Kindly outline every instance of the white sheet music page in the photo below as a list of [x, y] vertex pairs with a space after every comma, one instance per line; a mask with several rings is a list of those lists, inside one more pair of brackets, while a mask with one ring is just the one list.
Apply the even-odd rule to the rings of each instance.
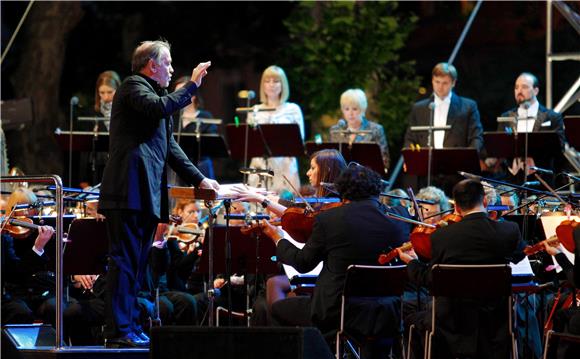
[[[291, 266], [286, 264], [282, 264], [284, 270], [288, 278], [291, 279], [295, 276], [302, 274], [305, 275], [311, 275], [318, 276], [321, 272], [323, 265], [322, 260], [314, 269], [306, 273], [301, 273]], [[306, 243], [301, 243], [294, 240], [287, 232], [283, 230], [284, 234], [284, 238], [288, 240], [291, 243], [298, 248], [302, 249]]]

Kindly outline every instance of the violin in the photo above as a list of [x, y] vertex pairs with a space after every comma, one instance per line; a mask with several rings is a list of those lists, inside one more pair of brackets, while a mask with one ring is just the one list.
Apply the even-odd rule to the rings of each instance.
[[2, 231], [6, 231], [13, 237], [17, 239], [24, 239], [28, 237], [31, 230], [38, 230], [39, 225], [34, 224], [32, 219], [25, 217], [20, 218], [9, 218], [8, 220], [2, 219]]
[[438, 229], [460, 221], [463, 217], [455, 213], [451, 213], [443, 217], [435, 226], [419, 225], [413, 229], [410, 235], [410, 241], [403, 243], [403, 245], [392, 250], [385, 254], [381, 254], [378, 259], [378, 262], [383, 265], [389, 262], [398, 256], [397, 248], [405, 251], [412, 249], [420, 256], [426, 259], [431, 259], [431, 234], [435, 232]]
[[556, 235], [550, 237], [533, 245], [524, 247], [524, 252], [527, 256], [532, 255], [545, 250], [544, 244], [547, 244], [551, 246], [556, 246], [561, 243], [567, 251], [574, 253], [575, 249], [575, 243], [573, 237], [573, 233], [575, 229], [580, 223], [574, 220], [565, 220], [556, 227]]
[[533, 245], [529, 245], [524, 248], [524, 252], [526, 256], [528, 256], [536, 254], [539, 252], [543, 251], [545, 249], [544, 244], [547, 244], [551, 246], [557, 246], [560, 242], [557, 235], [554, 235], [549, 238], [539, 242]]
[[315, 216], [322, 212], [332, 208], [341, 207], [345, 202], [335, 202], [333, 203], [327, 203], [315, 209], [292, 207], [285, 210], [281, 218], [281, 224], [283, 229], [295, 240], [301, 243], [306, 243], [312, 233]]

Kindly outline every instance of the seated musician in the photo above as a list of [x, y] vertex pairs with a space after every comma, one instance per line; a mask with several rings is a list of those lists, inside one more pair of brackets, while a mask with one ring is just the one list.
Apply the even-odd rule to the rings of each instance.
[[[315, 194], [316, 198], [331, 197], [335, 196], [329, 188], [321, 185], [322, 182], [333, 183], [341, 172], [346, 166], [345, 160], [339, 152], [335, 150], [321, 150], [312, 154], [310, 158], [310, 167], [307, 173], [311, 186], [315, 189]], [[266, 283], [266, 309], [259, 303], [255, 308], [255, 317], [263, 317], [254, 323], [264, 325], [269, 323], [269, 314], [273, 303], [284, 298], [290, 293], [291, 287], [287, 276], [283, 274], [269, 277]], [[284, 205], [271, 201], [265, 196], [252, 192], [241, 192], [240, 200], [252, 202], [261, 203], [262, 207], [277, 217], [282, 217], [287, 208]], [[262, 308], [266, 313], [259, 312]]]
[[[39, 226], [37, 230], [30, 230], [20, 236], [3, 230], [1, 247], [2, 253], [2, 296], [1, 309], [2, 325], [7, 324], [30, 323], [39, 318], [45, 319], [49, 322], [53, 322], [55, 317], [47, 318], [45, 309], [47, 301], [54, 296], [54, 273], [48, 271], [49, 255], [43, 250], [54, 234], [54, 228], [47, 226]], [[37, 201], [36, 195], [28, 189], [22, 187], [16, 189], [9, 197], [6, 203], [6, 216], [10, 213], [16, 204], [31, 204]], [[12, 217], [35, 215], [36, 210], [32, 209], [15, 210]], [[44, 273], [47, 275], [34, 275], [38, 273]]]
[[422, 212], [422, 216], [425, 223], [434, 224], [438, 223], [446, 214], [450, 213], [450, 205], [449, 200], [442, 190], [433, 186], [425, 187], [420, 190], [416, 197], [417, 199], [424, 200], [433, 201], [435, 204], [422, 203], [420, 206]]
[[[285, 239], [282, 231], [266, 222], [264, 231], [276, 244], [276, 256], [281, 262], [292, 266], [300, 272], [310, 271], [322, 260], [324, 264], [316, 283], [312, 298], [304, 296], [291, 297], [275, 302], [272, 306], [273, 322], [282, 325], [316, 326], [324, 333], [331, 333], [339, 328], [340, 296], [348, 266], [352, 264], [375, 265], [379, 254], [387, 246], [397, 247], [407, 240], [409, 233], [407, 223], [394, 220], [384, 214], [388, 209], [380, 203], [378, 197], [382, 189], [381, 176], [364, 166], [348, 166], [335, 181], [336, 188], [344, 202], [342, 206], [326, 210], [315, 217], [313, 232], [301, 250]], [[352, 331], [364, 336], [391, 337], [399, 333], [400, 323], [400, 299], [390, 297], [381, 299], [382, 306], [374, 302], [357, 307], [357, 311], [348, 315], [359, 323], [375, 323], [374, 331], [370, 332], [350, 322], [346, 324]], [[388, 348], [388, 342], [378, 341], [363, 350], [364, 357], [372, 347], [384, 353]], [[403, 207], [393, 207], [392, 211], [407, 217], [408, 213]]]
[[[407, 264], [410, 280], [419, 285], [430, 286], [430, 268], [435, 264], [498, 264], [512, 262], [517, 263], [523, 256], [524, 244], [517, 224], [509, 222], [497, 222], [489, 219], [485, 208], [487, 204], [483, 187], [477, 180], [463, 180], [454, 186], [453, 195], [456, 211], [464, 218], [459, 222], [439, 229], [431, 235], [432, 257], [428, 264], [420, 262], [413, 251], [404, 252], [398, 249], [400, 258]], [[439, 321], [442, 334], [441, 341], [437, 341], [434, 347], [437, 358], [466, 357], [489, 358], [508, 358], [510, 351], [510, 341], [507, 334], [507, 320], [499, 315], [499, 311], [505, 310], [505, 304], [481, 305], [469, 300], [455, 301], [453, 305], [442, 297], [437, 303], [437, 313], [447, 313], [447, 317]], [[412, 349], [416, 358], [422, 355], [422, 340], [425, 329], [431, 327], [431, 309], [405, 318], [405, 326], [415, 324], [418, 335], [413, 340], [414, 345]], [[506, 334], [502, 338], [498, 333]]]
[[[563, 252], [561, 243], [556, 247], [551, 246], [546, 242], [543, 243], [547, 253], [555, 257], [558, 263], [562, 268], [565, 275], [569, 283], [571, 283], [577, 291], [580, 286], [580, 263], [577, 263], [576, 259], [580, 258], [580, 226], [576, 226], [573, 232], [574, 253], [575, 263], [571, 263]], [[563, 332], [575, 335], [580, 336], [580, 307], [572, 305], [570, 308], [561, 309], [554, 317], [553, 330], [557, 332]], [[558, 347], [562, 347], [558, 351], [558, 358], [576, 358], [580, 357], [580, 345], [571, 343], [563, 343]]]

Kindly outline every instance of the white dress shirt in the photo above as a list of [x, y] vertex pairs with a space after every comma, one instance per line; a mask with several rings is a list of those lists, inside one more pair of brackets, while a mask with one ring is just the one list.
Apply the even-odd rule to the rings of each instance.
[[539, 108], [539, 103], [540, 102], [536, 101], [530, 105], [528, 109], [525, 109], [522, 104], [518, 107], [517, 114], [518, 118], [517, 125], [517, 133], [533, 132], [534, 124]]
[[[449, 95], [442, 99], [435, 95], [434, 96], [434, 102], [435, 106], [434, 113], [434, 127], [441, 127], [447, 125], [447, 119], [451, 100], [452, 92], [450, 92]], [[434, 131], [434, 148], [439, 149], [443, 148], [444, 139], [445, 135], [445, 131], [439, 130], [441, 131]]]

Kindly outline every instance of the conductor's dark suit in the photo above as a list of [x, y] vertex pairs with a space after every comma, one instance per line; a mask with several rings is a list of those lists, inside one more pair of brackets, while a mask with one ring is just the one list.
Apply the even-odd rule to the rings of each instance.
[[[469, 147], [474, 148], [480, 151], [483, 144], [483, 129], [480, 120], [480, 115], [475, 101], [464, 97], [461, 97], [453, 93], [451, 100], [446, 124], [451, 126], [451, 130], [445, 131], [443, 146], [446, 148], [451, 147]], [[431, 111], [428, 105], [434, 101], [432, 97], [417, 102], [413, 105], [409, 119], [408, 126], [405, 136], [404, 148], [410, 147], [411, 144], [419, 144], [422, 148], [428, 145], [428, 131], [411, 131], [409, 127], [418, 126], [428, 126], [431, 121]]]
[[[409, 230], [407, 224], [390, 219], [385, 216], [385, 208], [375, 198], [353, 202], [321, 213], [316, 216], [312, 234], [302, 251], [283, 238], [278, 244], [276, 253], [278, 260], [295, 268], [302, 273], [312, 270], [320, 261], [324, 261], [323, 268], [317, 280], [311, 303], [310, 319], [323, 333], [339, 327], [340, 298], [342, 291], [347, 267], [352, 264], [376, 265], [379, 254], [387, 248], [398, 246], [408, 239]], [[367, 324], [376, 321], [383, 326], [376, 331], [386, 330], [395, 333], [399, 330], [400, 302], [397, 298], [392, 300], [381, 318], [365, 318], [359, 322]], [[273, 304], [273, 316], [284, 310], [284, 302], [290, 299], [286, 299]], [[407, 211], [398, 206], [397, 214], [409, 216]], [[295, 313], [284, 313], [288, 316], [298, 315]], [[366, 328], [357, 328], [361, 332], [365, 332]]]
[[[523, 258], [523, 243], [517, 224], [512, 222], [497, 222], [488, 218], [486, 212], [468, 214], [460, 222], [440, 229], [432, 234], [432, 258], [428, 266], [416, 260], [408, 262], [408, 272], [411, 281], [428, 287], [431, 282], [431, 267], [435, 264], [502, 264], [510, 261], [517, 262]], [[451, 357], [447, 350], [456, 356], [461, 355], [477, 358], [505, 358], [509, 350], [509, 340], [507, 340], [507, 322], [504, 314], [507, 303], [503, 300], [476, 300], [440, 298], [437, 302], [438, 326], [444, 339], [437, 349], [447, 354], [441, 354], [441, 358]], [[430, 311], [417, 323], [423, 326], [430, 326], [431, 314]], [[461, 282], [455, 285], [461, 286]]]
[[166, 90], [159, 87], [155, 81], [141, 74], [135, 74], [124, 80], [114, 96], [110, 126], [109, 159], [103, 177], [100, 196], [99, 211], [106, 216], [110, 243], [109, 269], [105, 337], [110, 338], [123, 336], [133, 331], [140, 331], [136, 296], [144, 273], [154, 232], [159, 221], [168, 218], [168, 200], [166, 167], [167, 163], [187, 183], [197, 186], [204, 178], [179, 147], [172, 136], [172, 113], [188, 105], [197, 89], [195, 83], [189, 82], [182, 88], [168, 95]]

